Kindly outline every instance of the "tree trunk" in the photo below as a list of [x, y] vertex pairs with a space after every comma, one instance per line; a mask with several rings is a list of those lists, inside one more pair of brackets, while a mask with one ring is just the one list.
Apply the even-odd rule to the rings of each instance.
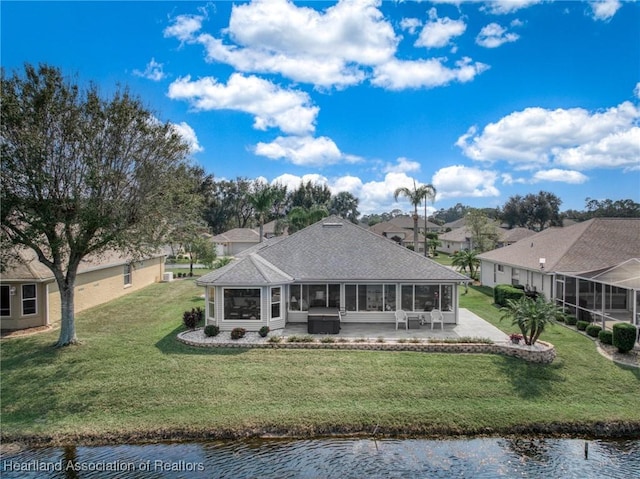
[[77, 344], [78, 342], [76, 335], [75, 326], [74, 299], [74, 285], [62, 284], [58, 283], [60, 291], [61, 303], [61, 326], [59, 339], [56, 345], [58, 347], [63, 347], [72, 344]]
[[417, 213], [417, 206], [416, 204], [415, 211], [413, 216], [414, 226], [414, 251], [417, 252], [419, 251], [418, 242], [418, 221], [419, 217]]

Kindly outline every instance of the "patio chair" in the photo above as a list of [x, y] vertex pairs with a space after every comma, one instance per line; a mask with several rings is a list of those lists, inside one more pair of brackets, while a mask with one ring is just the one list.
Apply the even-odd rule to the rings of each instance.
[[405, 325], [405, 329], [408, 330], [408, 324], [409, 322], [407, 314], [404, 310], [396, 310], [395, 313], [395, 318], [396, 330], [398, 330], [398, 324], [400, 323], [404, 323]]
[[438, 309], [434, 309], [428, 314], [430, 314], [431, 320], [431, 330], [433, 330], [434, 323], [439, 322], [441, 326], [442, 331], [444, 327], [443, 320], [443, 316], [442, 312]]

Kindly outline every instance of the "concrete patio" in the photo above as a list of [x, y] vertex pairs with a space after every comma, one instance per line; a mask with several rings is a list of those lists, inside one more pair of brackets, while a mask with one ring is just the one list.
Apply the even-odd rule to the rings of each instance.
[[[403, 338], [408, 339], [416, 338], [421, 339], [435, 338], [440, 339], [468, 337], [490, 339], [494, 341], [507, 341], [508, 335], [485, 321], [468, 310], [461, 308], [459, 312], [459, 324], [445, 324], [443, 329], [437, 323], [432, 330], [430, 324], [420, 325], [418, 320], [410, 319], [409, 330], [405, 330], [404, 325], [400, 325], [396, 332], [395, 323], [342, 323], [340, 333], [336, 335], [326, 335], [320, 334], [312, 336], [320, 338], [324, 336], [351, 338], [363, 338], [374, 339], [383, 338], [387, 340], [399, 339]], [[284, 330], [271, 332], [274, 334], [280, 334], [284, 336], [303, 336], [308, 334], [306, 323], [288, 323]]]

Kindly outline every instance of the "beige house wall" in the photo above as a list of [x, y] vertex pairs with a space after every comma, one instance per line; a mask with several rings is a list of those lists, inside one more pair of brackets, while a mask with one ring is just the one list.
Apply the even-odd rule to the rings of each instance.
[[[46, 284], [42, 283], [34, 283], [33, 281], [17, 282], [11, 282], [3, 281], [2, 285], [15, 289], [15, 293], [10, 296], [10, 315], [0, 317], [0, 329], [7, 330], [13, 330], [29, 328], [41, 326], [46, 324], [47, 311], [46, 304]], [[22, 286], [26, 284], [36, 284], [36, 314], [28, 315], [22, 315]]]
[[[158, 257], [134, 263], [131, 272], [131, 285], [124, 285], [124, 264], [89, 271], [78, 275], [75, 290], [75, 314], [90, 308], [102, 304], [140, 289], [154, 283], [161, 281], [164, 271], [164, 257]], [[51, 323], [59, 323], [61, 318], [61, 303], [59, 291], [56, 283], [52, 283], [49, 288], [49, 317]]]

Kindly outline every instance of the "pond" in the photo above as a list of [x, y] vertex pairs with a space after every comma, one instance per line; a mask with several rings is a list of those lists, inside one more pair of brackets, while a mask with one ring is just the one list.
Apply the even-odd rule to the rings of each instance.
[[483, 438], [438, 440], [416, 439], [332, 439], [219, 441], [212, 442], [106, 446], [27, 449], [11, 452], [10, 448], [3, 453], [0, 469], [2, 478], [234, 478], [342, 478], [493, 478], [497, 477], [604, 478], [625, 478], [640, 477], [640, 440], [621, 440], [518, 438]]

